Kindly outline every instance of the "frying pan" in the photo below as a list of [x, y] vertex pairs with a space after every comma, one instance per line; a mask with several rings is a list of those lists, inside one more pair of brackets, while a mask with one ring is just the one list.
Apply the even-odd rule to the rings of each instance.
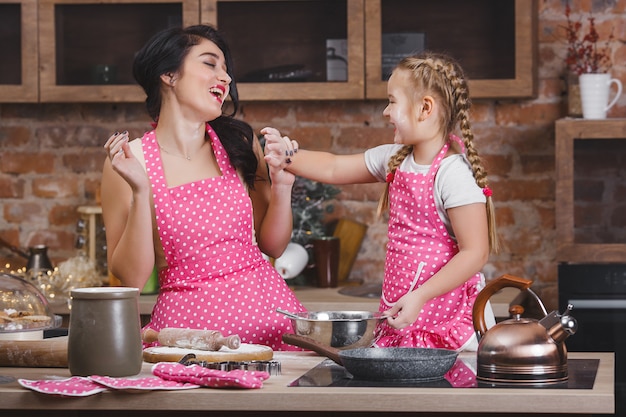
[[443, 379], [447, 371], [451, 369], [457, 359], [458, 353], [452, 350], [431, 348], [359, 348], [342, 350], [324, 345], [308, 337], [294, 334], [285, 334], [281, 337], [285, 343], [311, 350], [334, 361], [345, 368], [354, 378], [373, 381], [390, 380], [407, 380], [430, 381]]

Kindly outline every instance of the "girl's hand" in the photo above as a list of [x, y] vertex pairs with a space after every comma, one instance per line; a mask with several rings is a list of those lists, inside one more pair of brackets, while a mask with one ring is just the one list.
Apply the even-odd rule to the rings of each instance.
[[146, 174], [140, 163], [135, 157], [130, 149], [129, 142], [128, 131], [121, 132], [123, 133], [116, 132], [110, 136], [104, 146], [107, 152], [108, 158], [110, 159], [113, 170], [119, 174], [131, 187], [134, 191], [144, 186], [148, 186], [148, 179]]
[[265, 159], [270, 168], [283, 169], [287, 167], [292, 161], [292, 159], [298, 150], [298, 143], [286, 136], [282, 136], [278, 130], [270, 127], [266, 127], [261, 130], [266, 142], [265, 145]]
[[395, 304], [392, 308], [384, 312], [383, 315], [387, 317], [387, 323], [392, 327], [398, 329], [404, 328], [414, 323], [417, 319], [424, 303], [420, 298], [419, 289], [403, 295]]

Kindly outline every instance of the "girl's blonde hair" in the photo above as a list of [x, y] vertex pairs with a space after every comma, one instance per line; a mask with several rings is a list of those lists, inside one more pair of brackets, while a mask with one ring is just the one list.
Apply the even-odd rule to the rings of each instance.
[[[483, 166], [474, 144], [469, 118], [470, 102], [469, 91], [462, 68], [456, 61], [448, 56], [427, 51], [419, 54], [402, 59], [394, 71], [408, 71], [415, 94], [425, 95], [429, 94], [440, 100], [442, 132], [447, 139], [455, 130], [458, 123], [467, 155], [477, 184], [482, 189], [487, 201], [486, 207], [488, 222], [490, 251], [494, 253], [498, 253], [499, 245], [496, 230], [495, 213], [491, 194], [491, 190], [488, 186], [487, 173]], [[388, 164], [389, 177], [393, 178], [395, 171], [405, 158], [413, 152], [413, 145], [405, 145], [390, 160]], [[389, 207], [389, 187], [390, 181], [388, 181], [378, 206], [378, 213], [379, 217]]]

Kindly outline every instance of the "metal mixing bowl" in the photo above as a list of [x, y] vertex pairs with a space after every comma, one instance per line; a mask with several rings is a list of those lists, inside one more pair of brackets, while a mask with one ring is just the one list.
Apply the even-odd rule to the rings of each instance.
[[374, 337], [374, 331], [378, 322], [385, 319], [379, 312], [356, 311], [325, 311], [294, 313], [279, 311], [290, 318], [296, 335], [306, 336], [324, 345], [343, 350], [361, 347], [371, 347]]

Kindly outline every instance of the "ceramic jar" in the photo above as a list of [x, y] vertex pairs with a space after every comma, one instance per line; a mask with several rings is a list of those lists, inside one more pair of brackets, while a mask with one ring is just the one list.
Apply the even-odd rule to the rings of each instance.
[[68, 362], [71, 375], [81, 376], [98, 375], [116, 377], [136, 375], [142, 370], [142, 354], [141, 327], [138, 303], [139, 289], [126, 287], [90, 287], [71, 290], [71, 304], [68, 343]]

